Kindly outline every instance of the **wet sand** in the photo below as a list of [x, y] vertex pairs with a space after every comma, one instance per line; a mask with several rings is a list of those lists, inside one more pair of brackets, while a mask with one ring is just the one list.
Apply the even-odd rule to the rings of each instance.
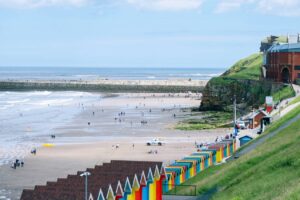
[[[52, 143], [56, 146], [50, 148], [42, 147], [38, 148], [36, 155], [28, 155], [25, 159], [25, 165], [23, 168], [11, 169], [8, 165], [0, 167], [0, 194], [11, 199], [19, 199], [23, 188], [32, 188], [38, 184], [42, 185], [49, 181], [54, 181], [60, 177], [65, 177], [69, 174], [73, 174], [80, 170], [115, 159], [130, 160], [148, 160], [163, 161], [166, 165], [174, 160], [178, 159], [195, 151], [194, 142], [213, 142], [217, 136], [224, 136], [228, 130], [194, 131], [187, 132], [176, 130], [172, 128], [178, 121], [189, 117], [189, 113], [181, 110], [184, 107], [193, 107], [198, 106], [200, 102], [197, 95], [187, 97], [186, 94], [175, 95], [161, 94], [119, 94], [119, 97], [109, 97], [102, 99], [98, 102], [92, 102], [89, 104], [81, 105], [83, 111], [70, 122], [54, 130], [55, 140], [45, 136], [44, 142]], [[156, 137], [160, 138], [166, 143], [162, 146], [147, 146], [146, 142]], [[152, 150], [156, 150], [158, 154], [148, 154]], [[142, 120], [147, 121], [147, 124], [141, 124]], [[118, 115], [123, 111], [126, 115]], [[118, 143], [119, 149], [114, 148]]]

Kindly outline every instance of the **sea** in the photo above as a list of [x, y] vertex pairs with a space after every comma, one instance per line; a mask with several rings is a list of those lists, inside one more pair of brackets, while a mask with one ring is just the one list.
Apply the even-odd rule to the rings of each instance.
[[222, 68], [101, 68], [79, 67], [11, 67], [0, 67], [0, 80], [88, 80], [103, 79], [122, 80], [160, 80], [181, 79], [208, 80], [213, 77], [217, 76], [223, 73], [226, 70]]
[[[104, 98], [102, 94], [96, 93], [65, 91], [67, 92], [35, 91], [22, 92], [10, 91], [0, 91], [0, 165], [11, 164], [14, 159], [23, 159], [33, 148], [37, 147], [47, 140], [55, 128], [62, 126], [72, 120], [74, 116], [82, 112], [82, 105], [92, 104]], [[224, 72], [226, 69], [200, 68], [202, 69], [190, 68], [132, 68], [85, 68], [57, 67], [0, 67], [0, 80], [92, 80], [96, 79], [129, 80], [157, 80], [184, 79], [207, 80]]]

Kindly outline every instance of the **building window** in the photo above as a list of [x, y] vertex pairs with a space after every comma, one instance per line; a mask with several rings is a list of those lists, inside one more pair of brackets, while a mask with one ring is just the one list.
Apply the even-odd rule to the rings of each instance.
[[298, 78], [300, 78], [300, 73], [298, 73]]
[[300, 70], [300, 66], [298, 65], [296, 66], [294, 66], [294, 70]]

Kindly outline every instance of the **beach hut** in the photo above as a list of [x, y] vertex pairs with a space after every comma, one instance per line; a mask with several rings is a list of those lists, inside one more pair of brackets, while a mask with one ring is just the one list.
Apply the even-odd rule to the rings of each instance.
[[156, 196], [155, 192], [156, 192], [154, 177], [152, 171], [152, 170], [150, 167], [149, 170], [147, 178], [148, 188], [149, 200], [155, 200]]
[[184, 160], [191, 160], [196, 162], [196, 164], [195, 168], [196, 174], [200, 172], [201, 170], [201, 165], [202, 157], [190, 156], [186, 157], [184, 157]]
[[229, 143], [230, 149], [230, 155], [232, 155], [235, 151], [234, 143], [235, 139], [225, 139], [223, 140], [222, 141], [222, 142], [226, 142]]
[[204, 169], [210, 166], [209, 161], [210, 163], [209, 158], [209, 153], [205, 152], [199, 152], [191, 154], [194, 155], [199, 155], [200, 157], [200, 155], [204, 157]]
[[207, 160], [208, 166], [207, 167], [214, 165], [213, 164], [213, 158], [214, 154], [213, 156], [213, 151], [209, 150], [209, 151], [208, 151], [201, 150], [197, 152], [200, 153], [207, 154], [206, 159], [207, 157], [208, 162]]
[[93, 195], [90, 193], [88, 200], [94, 200]]
[[249, 142], [250, 141], [254, 139], [250, 136], [246, 135], [244, 136], [240, 138], [239, 137], [240, 145], [241, 146], [242, 146]]
[[179, 166], [169, 166], [165, 168], [167, 173], [170, 172], [174, 172], [175, 174], [175, 181], [174, 179], [175, 185], [179, 185], [183, 182], [184, 172], [183, 167]]
[[133, 200], [141, 200], [141, 195], [142, 191], [140, 190], [141, 188], [136, 174], [135, 174], [132, 185], [132, 196]]
[[205, 168], [205, 156], [203, 155], [196, 155], [192, 154], [188, 157], [192, 157], [199, 158], [201, 159], [200, 166], [200, 171], [204, 170]]
[[120, 181], [118, 181], [118, 184], [116, 190], [116, 195], [115, 199], [117, 200], [121, 200], [123, 198], [124, 194], [122, 186]]
[[124, 188], [124, 195], [122, 200], [133, 200], [132, 195], [132, 188], [128, 177], [127, 177]]
[[189, 174], [188, 169], [189, 171], [189, 166], [188, 164], [176, 163], [176, 162], [171, 165], [169, 166], [174, 167], [178, 167], [182, 168], [182, 172], [180, 178], [180, 183], [186, 182], [184, 181], [189, 178]]
[[155, 190], [156, 188], [155, 194], [156, 192], [156, 198], [154, 199], [158, 200], [162, 200], [162, 186], [163, 176], [161, 176], [158, 166], [156, 166], [154, 173], [154, 179], [156, 183], [156, 187]]
[[221, 163], [224, 157], [223, 149], [223, 145], [214, 144], [209, 146], [208, 145], [208, 150], [216, 150], [216, 161], [217, 163]]
[[177, 160], [176, 163], [187, 163], [189, 166], [189, 171], [188, 169], [189, 177], [190, 178], [196, 175], [197, 171], [196, 170], [197, 161], [193, 160], [186, 160], [182, 159], [184, 160]]
[[166, 172], [166, 177], [164, 187], [164, 191], [165, 193], [173, 189], [174, 188], [176, 183], [175, 182], [176, 173], [174, 172]]
[[106, 200], [115, 200], [115, 196], [111, 185], [110, 185], [108, 190]]
[[97, 199], [98, 200], [105, 200], [105, 199], [102, 189], [100, 189], [99, 192]]
[[213, 149], [203, 149], [199, 152], [209, 152], [211, 157], [210, 161], [210, 165], [214, 165], [216, 162], [216, 158], [217, 150]]
[[230, 156], [231, 155], [230, 152], [230, 144], [228, 142], [222, 141], [220, 142], [217, 143], [219, 144], [221, 144], [225, 145], [224, 150], [225, 154], [224, 152], [224, 157], [226, 158]]
[[140, 184], [142, 193], [141, 195], [143, 200], [148, 200], [149, 198], [149, 192], [148, 183], [144, 172], [143, 170], [141, 177]]

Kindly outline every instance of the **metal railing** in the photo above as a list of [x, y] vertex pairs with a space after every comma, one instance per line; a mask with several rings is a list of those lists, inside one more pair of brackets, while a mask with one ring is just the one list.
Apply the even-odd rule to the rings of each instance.
[[[195, 185], [172, 185], [172, 187], [173, 189], [167, 192], [164, 192], [164, 195], [171, 195], [188, 196], [197, 196], [197, 186]], [[170, 184], [163, 184], [163, 188], [168, 187], [170, 187]]]

